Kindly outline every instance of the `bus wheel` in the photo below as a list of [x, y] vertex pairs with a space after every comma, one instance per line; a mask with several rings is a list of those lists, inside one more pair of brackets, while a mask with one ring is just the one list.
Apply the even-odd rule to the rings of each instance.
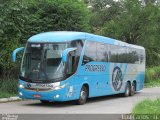
[[129, 95], [133, 96], [136, 92], [136, 84], [137, 83], [133, 82], [131, 88], [131, 94]]
[[77, 102], [79, 105], [82, 105], [86, 103], [88, 96], [88, 90], [86, 86], [84, 86], [81, 88], [80, 95], [80, 96]]
[[49, 104], [51, 102], [46, 100], [41, 100], [40, 99], [41, 103], [45, 104]]
[[125, 90], [124, 97], [128, 97], [130, 95], [131, 91], [131, 87], [129, 82], [127, 82]]

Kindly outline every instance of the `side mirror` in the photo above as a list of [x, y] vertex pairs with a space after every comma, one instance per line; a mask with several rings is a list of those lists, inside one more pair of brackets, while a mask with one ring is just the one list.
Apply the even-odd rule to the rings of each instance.
[[69, 48], [65, 49], [62, 53], [62, 62], [67, 62], [68, 58], [69, 51], [70, 52], [74, 51], [78, 48]]
[[20, 48], [15, 49], [12, 54], [12, 61], [15, 62], [16, 62], [16, 54], [21, 51], [24, 50], [24, 47], [20, 47]]

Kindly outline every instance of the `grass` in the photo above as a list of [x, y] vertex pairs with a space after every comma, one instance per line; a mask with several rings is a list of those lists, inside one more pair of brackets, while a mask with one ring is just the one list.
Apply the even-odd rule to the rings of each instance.
[[160, 79], [156, 80], [151, 80], [145, 83], [145, 87], [160, 87]]
[[145, 99], [145, 100], [139, 103], [133, 108], [132, 112], [134, 116], [134, 119], [137, 120], [145, 120], [143, 119], [152, 120], [160, 120], [160, 98], [159, 98], [155, 100], [153, 100]]
[[160, 87], [160, 66], [154, 66], [156, 67], [151, 67], [146, 69], [145, 76], [145, 87]]
[[18, 95], [14, 93], [2, 92], [0, 94], [0, 98], [7, 98], [15, 96], [16, 96]]
[[133, 109], [133, 114], [160, 114], [160, 98], [159, 98], [155, 100], [153, 100], [145, 99], [145, 100], [137, 104]]
[[148, 82], [154, 80], [158, 80], [160, 77], [160, 66], [153, 66], [155, 67], [147, 68], [145, 74], [146, 82]]

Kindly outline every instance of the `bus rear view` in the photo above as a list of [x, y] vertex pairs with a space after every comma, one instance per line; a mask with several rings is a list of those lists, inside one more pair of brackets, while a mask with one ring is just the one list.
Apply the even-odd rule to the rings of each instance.
[[[110, 61], [113, 56], [110, 55], [109, 49], [108, 45], [113, 45], [117, 42], [112, 39], [106, 38], [106, 42], [104, 37], [81, 32], [49, 32], [36, 35], [32, 37], [28, 40], [25, 48], [17, 48], [13, 53], [13, 61], [16, 61], [16, 53], [22, 50], [24, 50], [23, 56], [21, 64], [19, 81], [18, 86], [18, 93], [20, 98], [26, 99], [30, 99], [39, 100], [44, 103], [56, 101], [63, 101], [76, 100], [78, 104], [82, 104], [86, 103], [87, 98], [121, 93], [127, 96], [134, 95], [137, 91], [142, 89], [144, 84], [145, 57], [145, 51], [139, 47], [132, 47], [138, 52], [134, 54], [135, 60], [134, 64], [129, 62], [122, 58], [130, 55], [128, 52], [129, 46], [126, 50], [126, 54], [123, 50], [122, 56], [117, 57], [117, 60], [121, 57], [121, 61], [114, 61]], [[135, 73], [125, 73], [124, 71], [131, 68], [124, 67], [128, 65], [132, 66], [135, 70]], [[97, 54], [101, 52], [97, 49], [102, 49], [104, 53], [99, 58]], [[91, 48], [89, 55], [86, 55], [88, 48]], [[123, 43], [125, 44], [119, 47], [126, 47], [127, 43]], [[98, 60], [102, 57], [104, 57], [103, 61]], [[96, 57], [93, 60], [91, 56]], [[127, 74], [128, 78], [123, 75]], [[143, 61], [143, 65], [139, 63]], [[91, 44], [94, 46], [87, 46]], [[137, 72], [139, 68], [141, 71]], [[105, 47], [103, 49], [100, 47]]]

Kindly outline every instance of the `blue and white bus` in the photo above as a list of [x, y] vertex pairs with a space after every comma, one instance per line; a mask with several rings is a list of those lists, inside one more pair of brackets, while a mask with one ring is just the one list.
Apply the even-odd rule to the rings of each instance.
[[44, 103], [55, 101], [65, 101], [76, 100], [78, 104], [85, 104], [87, 99], [93, 97], [110, 95], [115, 94], [122, 94], [127, 97], [133, 95], [144, 87], [145, 65], [145, 49], [140, 46], [133, 45], [110, 38], [82, 32], [60, 31], [55, 32], [47, 32], [35, 35], [28, 39], [26, 47], [17, 48], [12, 54], [12, 58], [15, 63], [16, 57], [17, 52], [24, 50], [24, 52], [21, 64], [19, 81], [18, 86], [18, 93], [20, 98], [29, 99], [39, 100]]

